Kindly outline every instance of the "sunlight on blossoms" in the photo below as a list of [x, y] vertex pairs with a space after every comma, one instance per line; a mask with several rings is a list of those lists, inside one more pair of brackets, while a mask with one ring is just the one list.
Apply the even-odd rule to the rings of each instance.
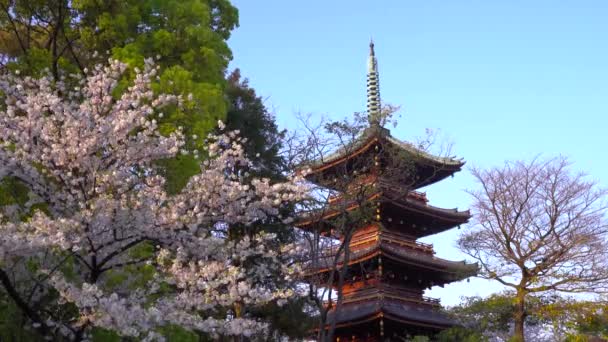
[[[283, 183], [250, 176], [247, 171], [251, 164], [245, 153], [238, 132], [222, 132], [224, 124], [219, 121], [220, 132], [206, 137], [208, 158], [201, 163], [200, 173], [192, 177], [180, 193], [169, 195], [165, 190], [165, 177], [157, 161], [188, 152], [180, 128], [162, 135], [158, 126], [164, 122], [163, 109], [184, 102], [180, 97], [155, 93], [151, 87], [159, 68], [147, 59], [144, 68], [129, 76], [126, 64], [111, 59], [107, 66], [97, 66], [86, 78], [68, 77], [57, 83], [47, 77], [39, 79], [10, 74], [0, 79], [0, 90], [6, 94], [5, 108], [0, 112], [0, 178], [9, 177], [27, 187], [27, 201], [19, 208], [7, 208], [2, 214], [0, 252], [2, 265], [16, 270], [9, 280], [22, 297], [30, 288], [18, 288], [23, 279], [35, 279], [33, 300], [48, 293], [57, 293], [56, 307], [72, 306], [73, 317], [59, 317], [32, 305], [30, 318], [35, 328], [51, 336], [60, 334], [69, 338], [89, 336], [93, 327], [112, 329], [121, 335], [160, 340], [158, 328], [170, 324], [216, 336], [222, 335], [251, 336], [267, 328], [267, 323], [250, 317], [241, 309], [237, 317], [227, 317], [227, 310], [261, 306], [272, 302], [282, 304], [299, 293], [293, 279], [300, 270], [290, 262], [297, 248], [279, 243], [275, 236], [259, 229], [253, 234], [238, 233], [237, 229], [272, 221], [292, 221], [280, 210], [302, 199], [307, 193], [300, 176], [288, 177]], [[117, 95], [119, 86], [125, 89]]]

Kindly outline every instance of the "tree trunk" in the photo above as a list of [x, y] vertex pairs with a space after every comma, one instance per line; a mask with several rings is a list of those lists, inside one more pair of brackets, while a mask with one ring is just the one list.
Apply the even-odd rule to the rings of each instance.
[[35, 329], [44, 337], [49, 336], [50, 329], [46, 324], [44, 319], [40, 316], [38, 312], [29, 306], [29, 304], [24, 301], [19, 293], [18, 293], [8, 275], [4, 270], [0, 269], [0, 283], [8, 295], [22, 312], [34, 323], [38, 323]]
[[515, 322], [513, 340], [515, 342], [525, 342], [524, 331], [524, 324], [526, 316], [525, 307], [525, 297], [527, 293], [522, 289], [518, 289], [516, 297], [516, 303], [514, 319]]
[[332, 322], [327, 333], [326, 342], [332, 342], [335, 340], [334, 336], [337, 322], [343, 299], [343, 289], [345, 277], [348, 270], [348, 264], [350, 260], [350, 242], [352, 235], [352, 230], [346, 233], [346, 235], [343, 242], [344, 246], [344, 252], [343, 267], [339, 270], [338, 275], [337, 298], [335, 307], [334, 312], [334, 318]]

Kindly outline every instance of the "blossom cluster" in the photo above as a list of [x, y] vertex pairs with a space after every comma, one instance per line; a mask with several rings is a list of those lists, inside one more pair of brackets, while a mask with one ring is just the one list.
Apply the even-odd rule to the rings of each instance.
[[[70, 303], [78, 308], [78, 316], [68, 320], [52, 316], [50, 311], [38, 313], [45, 320], [32, 322], [66, 334], [77, 334], [96, 326], [113, 330], [122, 335], [159, 338], [154, 329], [167, 323], [215, 335], [252, 335], [264, 329], [266, 324], [241, 314], [234, 317], [225, 316], [226, 310], [283, 301], [295, 295], [292, 286], [280, 284], [272, 279], [291, 279], [298, 270], [289, 264], [291, 247], [276, 248], [276, 239], [270, 234], [258, 234], [230, 240], [218, 233], [237, 225], [247, 226], [273, 218], [290, 219], [280, 216], [281, 208], [303, 199], [306, 190], [300, 177], [295, 175], [280, 183], [252, 177], [246, 171], [251, 164], [242, 147], [243, 141], [235, 131], [208, 136], [208, 157], [180, 193], [171, 196], [164, 189], [165, 179], [156, 161], [176, 156], [186, 144], [180, 129], [162, 135], [159, 128], [163, 107], [177, 105], [184, 100], [179, 97], [155, 94], [152, 87], [158, 68], [149, 60], [130, 82], [125, 75], [126, 65], [112, 60], [107, 66], [99, 66], [86, 78], [56, 82], [48, 78], [36, 79], [9, 75], [0, 79], [0, 90], [4, 95], [5, 104], [0, 111], [0, 178], [12, 177], [28, 187], [29, 203], [43, 204], [45, 210], [38, 210], [26, 219], [12, 217], [8, 210], [0, 218], [0, 267], [45, 255], [42, 268], [31, 271], [39, 286], [56, 290], [61, 299], [57, 304]], [[133, 265], [154, 267], [154, 279], [135, 290], [126, 286], [109, 285], [107, 275]], [[143, 245], [153, 246], [153, 252], [143, 257], [131, 252]], [[62, 273], [62, 263], [75, 262], [76, 276]]]

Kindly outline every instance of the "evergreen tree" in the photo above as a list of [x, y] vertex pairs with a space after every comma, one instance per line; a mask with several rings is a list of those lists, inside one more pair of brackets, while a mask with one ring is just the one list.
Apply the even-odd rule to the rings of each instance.
[[236, 69], [227, 76], [227, 83], [226, 94], [229, 105], [226, 125], [229, 130], [239, 130], [242, 137], [247, 139], [245, 149], [248, 156], [254, 163], [254, 168], [259, 176], [268, 177], [274, 179], [281, 178], [287, 171], [285, 162], [280, 154], [281, 142], [285, 135], [285, 131], [280, 131], [275, 122], [274, 117], [265, 106], [262, 98], [256, 94], [255, 90], [250, 87], [248, 79], [242, 79], [240, 70]]
[[[266, 107], [263, 100], [250, 85], [248, 79], [242, 78], [239, 68], [229, 74], [227, 78], [226, 96], [228, 101], [228, 110], [226, 122], [227, 129], [231, 131], [239, 131], [241, 136], [247, 140], [243, 146], [246, 153], [253, 165], [250, 170], [251, 176], [269, 178], [274, 181], [284, 180], [286, 175], [293, 171], [289, 169], [282, 153], [282, 142], [285, 136], [285, 130], [279, 130], [274, 120], [274, 116]], [[309, 334], [313, 324], [311, 317], [304, 308], [309, 304], [306, 298], [297, 298], [280, 307], [272, 303], [262, 308], [251, 308], [247, 313], [271, 323], [270, 330], [266, 340], [271, 341], [277, 340], [284, 336], [297, 339], [301, 339]], [[239, 238], [244, 234], [252, 236], [261, 232], [272, 233], [277, 236], [276, 242], [284, 244], [296, 241], [295, 230], [275, 217], [270, 217], [263, 222], [248, 226], [232, 227], [230, 238]], [[287, 216], [293, 213], [293, 207], [283, 208], [282, 216]], [[286, 280], [286, 284], [295, 280]]]

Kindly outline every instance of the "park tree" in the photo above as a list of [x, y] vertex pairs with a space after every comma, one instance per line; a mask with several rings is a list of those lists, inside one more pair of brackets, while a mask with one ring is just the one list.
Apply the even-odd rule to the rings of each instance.
[[[123, 61], [131, 67], [143, 67], [145, 58], [154, 57], [162, 70], [154, 81], [154, 90], [158, 93], [181, 95], [191, 94], [192, 99], [187, 106], [167, 109], [162, 118], [157, 118], [160, 131], [168, 135], [180, 126], [190, 150], [196, 148], [202, 151], [205, 136], [216, 126], [217, 121], [226, 119], [227, 104], [224, 95], [226, 67], [233, 56], [226, 42], [232, 31], [238, 24], [238, 10], [227, 0], [111, 0], [107, 1], [89, 0], [1, 0], [0, 5], [0, 65], [5, 69], [18, 70], [25, 75], [40, 76], [48, 69], [56, 81], [61, 75], [80, 74], [111, 57]], [[179, 191], [186, 183], [190, 177], [198, 172], [198, 162], [190, 155], [179, 155], [174, 158], [162, 161], [165, 171], [167, 190], [173, 193]], [[131, 69], [115, 92], [121, 92], [134, 74]]]
[[[251, 160], [246, 158], [240, 137], [234, 131], [207, 136], [207, 159], [200, 164], [200, 173], [190, 179], [184, 189], [175, 194], [169, 194], [164, 187], [165, 180], [154, 161], [184, 153], [195, 153], [187, 150], [182, 132], [178, 129], [169, 134], [163, 133], [157, 119], [168, 107], [189, 105], [190, 98], [155, 93], [152, 83], [159, 69], [148, 60], [141, 71], [135, 69], [134, 81], [117, 97], [113, 96], [128, 66], [117, 61], [95, 68], [89, 76], [76, 81], [78, 88], [67, 87], [61, 78], [56, 82], [52, 75], [40, 79], [7, 75], [0, 80], [0, 89], [6, 96], [0, 115], [0, 175], [16, 179], [28, 189], [22, 202], [26, 210], [15, 205], [4, 205], [0, 222], [0, 278], [4, 294], [26, 318], [26, 323], [43, 337], [57, 339], [63, 336], [76, 340], [84, 339], [98, 328], [114, 331], [123, 336], [159, 338], [158, 332], [164, 327], [176, 326], [210, 336], [252, 336], [266, 329], [266, 322], [249, 316], [247, 308], [274, 303], [280, 305], [294, 294], [294, 288], [283, 280], [293, 278], [297, 269], [291, 265], [293, 247], [279, 243], [273, 234], [246, 235], [236, 239], [225, 239], [232, 227], [252, 225], [281, 214], [283, 208], [302, 198], [305, 190], [297, 177], [273, 183], [268, 179], [248, 176]], [[280, 274], [283, 282], [273, 281]]]
[[[608, 330], [606, 330], [608, 320], [606, 302], [602, 300], [593, 301], [552, 294], [531, 297], [526, 301], [525, 328], [525, 339], [531, 341], [586, 341], [592, 337], [606, 338]], [[437, 336], [437, 341], [487, 341], [491, 342], [509, 341], [513, 331], [517, 300], [515, 291], [507, 290], [484, 298], [476, 296], [470, 297], [463, 297], [458, 305], [448, 308], [447, 312], [460, 324], [444, 331]]]
[[283, 149], [283, 141], [286, 137], [286, 132], [278, 128], [274, 116], [266, 107], [263, 100], [250, 85], [248, 78], [243, 78], [239, 69], [235, 69], [227, 76], [226, 96], [228, 103], [228, 109], [226, 121], [226, 129], [232, 131], [239, 131], [242, 138], [246, 139], [245, 152], [253, 163], [256, 174], [274, 179], [280, 179], [288, 172], [290, 172]]
[[[516, 297], [514, 291], [503, 291], [484, 298], [476, 296], [462, 298], [460, 303], [446, 310], [459, 325], [455, 326], [440, 333], [437, 341], [453, 341], [457, 340], [466, 341], [508, 341], [512, 333], [514, 325], [514, 313], [516, 309]], [[539, 298], [534, 297], [526, 302], [526, 312], [525, 327], [526, 339], [533, 341], [552, 341], [553, 338], [544, 325], [548, 322], [540, 312], [544, 302]]]
[[482, 189], [472, 192], [475, 223], [457, 240], [461, 250], [476, 260], [481, 268], [480, 277], [495, 280], [515, 291], [514, 334], [516, 340], [523, 341], [526, 316], [526, 303], [530, 298], [547, 292], [566, 293], [596, 292], [605, 291], [608, 278], [608, 249], [606, 243], [608, 228], [606, 221], [606, 191], [583, 174], [571, 172], [569, 161], [562, 156], [544, 161], [537, 159], [527, 162], [508, 162], [501, 168], [494, 168], [487, 170], [473, 169], [473, 174]]
[[[310, 184], [312, 196], [300, 204], [300, 221], [308, 221], [301, 236], [303, 241], [304, 253], [301, 260], [308, 274], [304, 280], [307, 282], [309, 302], [314, 304], [317, 334], [316, 340], [320, 342], [333, 341], [336, 327], [335, 320], [329, 321], [331, 311], [337, 312], [341, 309], [343, 301], [343, 286], [346, 280], [351, 253], [348, 247], [357, 226], [357, 221], [371, 220], [373, 213], [372, 209], [365, 205], [370, 192], [369, 188], [363, 184], [352, 189], [347, 193], [343, 194], [319, 184]], [[288, 159], [304, 174], [311, 165], [326, 159], [336, 150], [346, 154], [354, 153], [354, 142], [363, 134], [367, 121], [364, 115], [356, 113], [353, 120], [346, 119], [339, 121], [322, 121], [313, 125], [307, 117], [300, 118], [302, 128], [290, 140], [290, 155]], [[339, 173], [344, 176], [337, 180], [336, 188], [345, 188], [356, 180], [353, 170], [365, 167], [361, 162], [357, 164], [341, 167]], [[339, 219], [326, 219], [323, 214], [330, 206], [339, 213]], [[323, 267], [324, 264], [331, 270], [327, 275], [313, 273], [315, 269]], [[355, 202], [361, 209], [354, 212], [347, 209]], [[331, 232], [326, 228], [331, 225]]]
[[[281, 181], [292, 172], [287, 162], [288, 158], [282, 142], [287, 138], [286, 131], [280, 130], [274, 120], [274, 116], [265, 105], [264, 101], [251, 86], [248, 79], [242, 77], [239, 69], [235, 69], [228, 75], [225, 93], [228, 101], [228, 109], [226, 121], [226, 130], [239, 132], [244, 141], [243, 145], [244, 151], [251, 163], [250, 175], [257, 177], [266, 177], [276, 181]], [[274, 303], [249, 311], [254, 315], [265, 319], [270, 322], [269, 333], [270, 340], [278, 340], [282, 337], [300, 339], [309, 335], [311, 327], [311, 318], [306, 307], [309, 303], [306, 299], [300, 297], [290, 301], [279, 308]], [[274, 234], [280, 243], [297, 243], [298, 235], [292, 226], [275, 217], [270, 217], [265, 221], [232, 230], [233, 236], [238, 238], [241, 234], [255, 235], [261, 231]], [[294, 211], [296, 207], [284, 207], [283, 215], [288, 216]]]
[[[238, 11], [227, 0], [165, 1], [42, 1], [8, 1], [2, 4], [0, 14], [3, 40], [0, 44], [1, 63], [5, 70], [17, 70], [23, 75], [40, 75], [49, 69], [54, 79], [72, 73], [81, 74], [109, 56], [127, 63], [130, 67], [115, 89], [116, 94], [122, 93], [129, 81], [133, 79], [133, 67], [142, 67], [145, 56], [154, 57], [156, 64], [162, 67], [153, 83], [153, 90], [157, 93], [191, 96], [191, 100], [180, 107], [172, 106], [164, 108], [162, 115], [155, 117], [161, 133], [166, 135], [180, 128], [184, 136], [185, 148], [190, 151], [198, 150], [200, 158], [206, 158], [205, 141], [206, 134], [215, 127], [218, 119], [224, 120], [229, 131], [240, 131], [246, 156], [251, 162], [248, 174], [259, 177], [268, 177], [274, 180], [285, 180], [286, 170], [279, 152], [282, 135], [262, 100], [236, 70], [225, 79], [224, 75], [232, 54], [226, 43], [238, 21]], [[192, 175], [200, 172], [199, 161], [192, 152], [155, 161], [165, 179], [165, 188], [170, 194], [179, 191]], [[268, 217], [254, 224], [241, 226], [233, 225], [228, 238], [241, 239], [243, 235], [254, 236], [262, 231], [277, 235], [281, 243], [293, 242], [293, 233], [278, 217]], [[20, 203], [26, 188], [22, 183], [10, 176], [0, 180], [0, 202]], [[257, 312], [262, 316], [274, 317], [269, 311], [274, 304], [269, 304], [269, 308], [260, 308]], [[282, 217], [288, 216], [291, 208], [282, 208]], [[278, 325], [287, 326], [282, 316]]]
[[599, 298], [599, 300], [580, 299], [562, 296], [551, 295], [541, 298], [543, 305], [536, 310], [535, 315], [550, 325], [552, 331], [552, 335], [557, 339], [567, 341], [585, 341], [592, 337], [602, 338], [604, 339], [608, 338], [608, 305], [605, 299]]

